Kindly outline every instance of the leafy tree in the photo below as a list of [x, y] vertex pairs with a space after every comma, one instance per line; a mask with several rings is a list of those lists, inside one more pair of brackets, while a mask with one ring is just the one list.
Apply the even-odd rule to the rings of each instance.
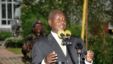
[[[106, 32], [104, 28], [104, 25], [108, 24], [110, 22], [112, 25], [113, 23], [113, 19], [112, 21], [113, 13], [113, 0], [89, 0], [88, 6], [89, 4], [88, 15], [89, 13], [88, 20], [88, 41], [89, 45], [88, 49], [90, 49], [94, 50], [95, 54], [95, 64], [112, 64], [113, 56], [113, 48], [112, 50], [113, 42], [113, 38], [108, 34]], [[81, 27], [81, 23], [80, 25], [82, 18], [82, 11], [83, 1], [79, 0], [23, 0], [22, 9], [22, 23], [23, 31], [23, 35], [26, 36], [31, 32], [32, 23], [37, 19], [39, 19], [43, 22], [46, 29], [47, 33], [50, 31], [49, 27], [47, 23], [47, 20], [49, 12], [54, 9], [60, 9], [65, 12], [66, 16], [67, 16], [67, 20], [69, 25], [68, 26], [74, 36], [79, 36], [80, 38]]]
[[[26, 22], [27, 23], [28, 21], [30, 26], [29, 26], [30, 28], [32, 23], [29, 22], [33, 22], [35, 20], [32, 20], [37, 18], [39, 19], [42, 18], [40, 19], [45, 20], [43, 21], [46, 27], [49, 26], [47, 24], [47, 20], [49, 12], [54, 9], [60, 9], [65, 12], [68, 19], [66, 20], [70, 22], [68, 22], [71, 26], [71, 22], [73, 24], [74, 23], [75, 25], [76, 21], [78, 24], [80, 20], [81, 22], [81, 17], [82, 13], [81, 15], [82, 11], [82, 7], [80, 6], [82, 6], [82, 2], [78, 0], [77, 1], [73, 0], [24, 0], [23, 2], [22, 13], [23, 11], [22, 16], [23, 26], [24, 24], [23, 29], [25, 29], [25, 31], [23, 31], [24, 36], [25, 34], [25, 33], [27, 34], [26, 35], [30, 33], [29, 31], [31, 31], [25, 27], [27, 27], [27, 26]], [[26, 31], [27, 30], [28, 33], [26, 33]], [[24, 25], [25, 23], [26, 25]]]
[[113, 56], [111, 52], [113, 52], [112, 46], [113, 44], [112, 45], [113, 40], [112, 42], [112, 37], [108, 36], [110, 34], [107, 34], [104, 28], [106, 23], [107, 25], [110, 21], [111, 24], [113, 22], [112, 20], [113, 14], [112, 15], [113, 11], [113, 10], [112, 6], [113, 8], [112, 1], [110, 0], [90, 0], [89, 5], [89, 24], [88, 22], [89, 26], [89, 33], [90, 33], [89, 37], [88, 41], [89, 39], [89, 49], [93, 49], [95, 52], [95, 64], [111, 64], [113, 59]]

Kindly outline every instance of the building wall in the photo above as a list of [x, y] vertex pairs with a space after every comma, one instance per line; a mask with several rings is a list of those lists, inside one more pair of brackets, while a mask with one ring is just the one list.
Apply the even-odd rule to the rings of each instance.
[[11, 26], [12, 28], [12, 23], [13, 25], [15, 21], [18, 17], [19, 20], [21, 14], [19, 13], [21, 13], [20, 2], [22, 0], [0, 0], [0, 31], [12, 31]]

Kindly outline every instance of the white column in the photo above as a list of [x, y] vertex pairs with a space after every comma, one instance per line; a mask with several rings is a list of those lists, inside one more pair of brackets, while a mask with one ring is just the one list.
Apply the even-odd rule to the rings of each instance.
[[14, 8], [14, 2], [15, 4], [14, 0], [12, 0], [12, 20], [14, 20], [14, 11], [15, 13]]
[[8, 9], [8, 1], [6, 0], [6, 4], [5, 2], [6, 6], [6, 26], [8, 23], [8, 11], [7, 13]]
[[2, 17], [1, 8], [1, 0], [0, 1], [0, 27], [1, 25], [1, 15]]

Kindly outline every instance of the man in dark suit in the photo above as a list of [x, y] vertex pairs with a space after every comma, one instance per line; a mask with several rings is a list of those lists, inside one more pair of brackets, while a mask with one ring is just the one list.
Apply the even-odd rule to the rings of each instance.
[[23, 43], [21, 51], [23, 55], [23, 61], [27, 61], [31, 63], [31, 59], [33, 59], [31, 57], [32, 47], [36, 40], [37, 41], [40, 37], [44, 37], [45, 35], [44, 34], [44, 30], [43, 25], [40, 20], [36, 20], [33, 24], [32, 29], [32, 33], [25, 37], [27, 38], [24, 39], [24, 43]]
[[[78, 64], [79, 62], [80, 57], [83, 61], [84, 55], [82, 54], [83, 52], [84, 50], [85, 52], [84, 44], [82, 40], [78, 38], [72, 37], [69, 38], [69, 41], [72, 43], [69, 45], [62, 45], [62, 40], [64, 40], [59, 38], [57, 33], [59, 32], [57, 31], [64, 30], [65, 32], [66, 28], [66, 20], [65, 16], [63, 12], [59, 10], [53, 10], [50, 14], [48, 18], [48, 21], [49, 25], [51, 28], [52, 29], [51, 32], [48, 37], [44, 38], [39, 38], [41, 39], [37, 41], [33, 47], [32, 54], [32, 60], [33, 58], [32, 63], [35, 64]], [[80, 46], [80, 49], [81, 53], [78, 53], [78, 50]], [[82, 61], [84, 62], [80, 62], [84, 64], [86, 62]], [[92, 61], [92, 57], [91, 60], [89, 61]]]

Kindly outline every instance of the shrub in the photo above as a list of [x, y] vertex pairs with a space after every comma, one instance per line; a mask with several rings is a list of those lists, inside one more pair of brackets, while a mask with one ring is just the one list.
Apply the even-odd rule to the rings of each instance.
[[9, 37], [11, 38], [7, 38], [5, 41], [5, 46], [8, 47], [21, 47], [23, 42], [23, 38], [21, 37]]
[[6, 40], [5, 39], [12, 36], [11, 32], [0, 32], [0, 41], [2, 40]]
[[[113, 61], [112, 62], [113, 58], [113, 52], [112, 54], [113, 50], [113, 47], [112, 49], [113, 43], [113, 38], [111, 36], [107, 35], [105, 35], [105, 39], [103, 36], [103, 38], [98, 36], [93, 36], [88, 39], [89, 45], [89, 49], [92, 49], [94, 51], [95, 55], [95, 57], [94, 64], [111, 64]], [[108, 59], [109, 59], [109, 60], [108, 61]]]

